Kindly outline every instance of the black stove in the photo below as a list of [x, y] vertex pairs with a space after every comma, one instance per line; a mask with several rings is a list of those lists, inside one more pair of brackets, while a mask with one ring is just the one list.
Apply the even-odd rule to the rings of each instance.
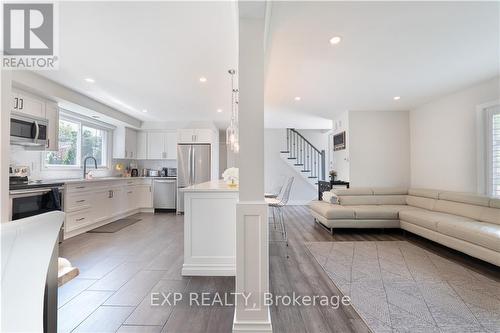
[[9, 190], [20, 190], [25, 189], [42, 188], [46, 188], [59, 187], [64, 185], [64, 183], [59, 181], [52, 181], [48, 180], [42, 181], [29, 181], [27, 176], [9, 176]]

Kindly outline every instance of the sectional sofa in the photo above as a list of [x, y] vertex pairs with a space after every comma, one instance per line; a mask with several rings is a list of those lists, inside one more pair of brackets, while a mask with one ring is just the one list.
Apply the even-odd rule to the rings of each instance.
[[379, 188], [353, 188], [349, 189], [335, 189], [331, 191], [332, 195], [331, 201], [312, 201], [309, 206], [311, 213], [317, 222], [330, 229], [331, 233], [336, 228], [400, 228], [493, 264], [500, 267], [500, 199], [469, 193], [464, 193], [423, 189]]

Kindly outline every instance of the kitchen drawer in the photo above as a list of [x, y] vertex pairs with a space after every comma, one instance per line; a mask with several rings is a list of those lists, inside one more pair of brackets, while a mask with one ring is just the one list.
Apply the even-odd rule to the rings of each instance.
[[86, 209], [79, 211], [75, 212], [66, 214], [65, 227], [65, 232], [70, 232], [90, 224], [94, 223], [91, 209]]
[[92, 198], [92, 194], [90, 193], [84, 193], [80, 194], [77, 194], [67, 195], [65, 199], [64, 206], [65, 211], [68, 212], [88, 208], [90, 208]]

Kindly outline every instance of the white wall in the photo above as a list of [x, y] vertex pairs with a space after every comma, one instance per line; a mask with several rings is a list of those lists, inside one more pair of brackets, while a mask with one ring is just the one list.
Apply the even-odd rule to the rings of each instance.
[[352, 187], [408, 187], [410, 182], [410, 150], [409, 117], [409, 111], [349, 111], [349, 139], [350, 181]]
[[[280, 151], [286, 150], [286, 129], [266, 129], [264, 133], [264, 166], [265, 188], [265, 192], [276, 192], [289, 177], [294, 177], [295, 179], [291, 192], [289, 204], [306, 204], [317, 197], [317, 189], [312, 186], [308, 183], [287, 163], [280, 157]], [[307, 131], [299, 130], [305, 137], [312, 140], [322, 137], [328, 136], [318, 131], [316, 135], [311, 135], [311, 131]], [[327, 142], [325, 138], [325, 144]]]
[[[333, 170], [337, 171], [337, 176], [338, 180], [349, 181], [350, 179], [350, 172], [349, 153], [350, 143], [349, 138], [350, 130], [349, 132], [348, 112], [346, 111], [333, 120], [333, 129], [329, 135], [328, 142], [328, 156], [329, 164], [328, 171]], [[346, 149], [335, 151], [333, 149], [333, 136], [342, 132], [346, 130]]]
[[499, 77], [493, 79], [455, 93], [446, 96], [410, 111], [411, 151], [411, 187], [424, 187], [457, 191], [476, 192], [478, 186], [476, 160], [476, 107], [480, 104], [485, 103], [499, 99]]

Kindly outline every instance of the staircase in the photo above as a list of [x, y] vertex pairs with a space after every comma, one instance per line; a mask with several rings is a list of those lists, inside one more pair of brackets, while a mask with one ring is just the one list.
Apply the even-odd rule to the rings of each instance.
[[307, 182], [312, 186], [316, 188], [319, 180], [325, 180], [325, 150], [320, 150], [315, 147], [295, 129], [288, 128], [286, 131], [287, 139], [287, 149], [280, 152], [282, 157], [288, 164], [291, 167]]

